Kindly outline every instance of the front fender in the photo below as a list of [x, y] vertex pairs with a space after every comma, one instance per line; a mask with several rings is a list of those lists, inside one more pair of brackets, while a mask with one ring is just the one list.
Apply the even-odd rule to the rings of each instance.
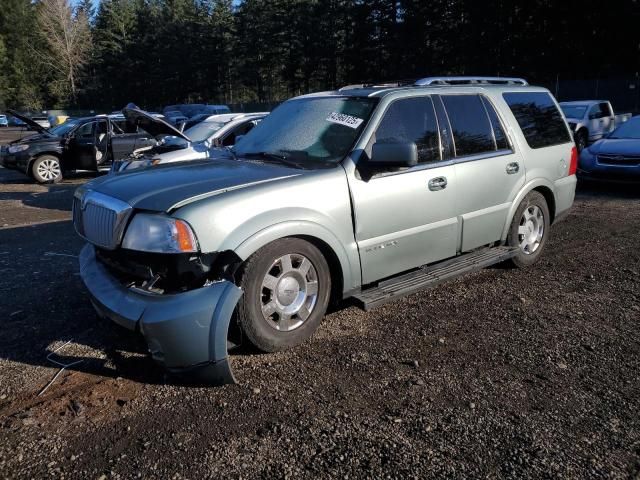
[[344, 292], [360, 287], [361, 281], [358, 250], [355, 242], [346, 245], [338, 239], [334, 233], [325, 227], [315, 222], [298, 220], [279, 222], [266, 228], [265, 228], [246, 238], [236, 245], [227, 245], [223, 250], [233, 250], [243, 261], [255, 252], [269, 243], [284, 237], [299, 236], [309, 236], [320, 240], [330, 247], [339, 261], [343, 275]]

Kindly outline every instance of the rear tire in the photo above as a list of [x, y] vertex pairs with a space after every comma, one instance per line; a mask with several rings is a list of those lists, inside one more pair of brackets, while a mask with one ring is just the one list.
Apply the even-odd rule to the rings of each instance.
[[44, 155], [35, 159], [31, 167], [31, 172], [35, 181], [41, 184], [46, 184], [57, 183], [61, 181], [63, 177], [62, 174], [62, 170], [59, 158], [52, 155]]
[[518, 253], [511, 259], [511, 263], [518, 268], [526, 268], [537, 262], [545, 247], [549, 236], [550, 216], [547, 203], [543, 195], [535, 190], [525, 196], [515, 213], [511, 223], [507, 239], [508, 246], [518, 247]]
[[312, 243], [296, 238], [285, 238], [267, 245], [252, 255], [242, 266], [239, 273], [239, 285], [244, 293], [237, 307], [236, 316], [240, 329], [252, 345], [264, 352], [272, 352], [290, 348], [299, 344], [311, 337], [319, 325], [326, 311], [331, 291], [331, 279], [329, 267], [322, 253]]

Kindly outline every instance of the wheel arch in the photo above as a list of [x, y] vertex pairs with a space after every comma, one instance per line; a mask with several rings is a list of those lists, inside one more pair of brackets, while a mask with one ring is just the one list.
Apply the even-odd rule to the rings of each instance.
[[37, 159], [47, 155], [54, 156], [59, 160], [61, 169], [63, 168], [62, 156], [59, 152], [53, 151], [44, 150], [36, 153], [30, 158], [27, 169], [31, 177], [32, 175], [32, 170], [33, 164]]
[[299, 238], [309, 242], [319, 249], [327, 261], [332, 277], [332, 300], [338, 300], [345, 297], [347, 292], [352, 290], [360, 285], [360, 264], [354, 260], [354, 255], [357, 260], [357, 251], [354, 244], [354, 252], [348, 252], [344, 245], [326, 228], [313, 222], [297, 221], [280, 223], [260, 231], [246, 239], [238, 245], [230, 249], [243, 261], [261, 248], [272, 242], [286, 238]]
[[524, 198], [532, 191], [536, 191], [543, 195], [547, 203], [551, 217], [550, 220], [550, 224], [553, 224], [555, 217], [556, 204], [555, 191], [553, 184], [545, 179], [536, 179], [527, 183], [520, 191], [513, 201], [508, 214], [501, 238], [502, 243], [506, 241], [510, 225], [516, 212], [518, 207]]

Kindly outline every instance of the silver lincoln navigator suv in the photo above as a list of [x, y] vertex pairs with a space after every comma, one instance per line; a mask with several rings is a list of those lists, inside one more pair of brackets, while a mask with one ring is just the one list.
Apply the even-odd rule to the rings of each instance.
[[88, 241], [80, 256], [81, 275], [98, 314], [143, 335], [153, 358], [171, 371], [190, 372], [210, 382], [227, 383], [235, 381], [227, 350], [245, 341], [266, 352], [292, 347], [310, 337], [318, 327], [330, 302], [350, 298], [366, 309], [500, 261], [527, 268], [537, 261], [547, 245], [551, 226], [568, 212], [574, 200], [577, 154], [567, 123], [549, 90], [530, 86], [523, 79], [448, 77], [422, 79], [407, 85], [360, 85], [298, 97], [284, 102], [231, 149], [220, 149], [215, 158], [146, 168], [99, 178], [77, 189], [73, 212], [76, 231]]

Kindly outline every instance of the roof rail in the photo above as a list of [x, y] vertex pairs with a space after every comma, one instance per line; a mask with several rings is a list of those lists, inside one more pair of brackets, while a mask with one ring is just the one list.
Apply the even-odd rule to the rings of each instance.
[[372, 88], [389, 88], [405, 86], [409, 85], [413, 85], [413, 80], [401, 80], [397, 81], [392, 81], [377, 83], [368, 83], [347, 85], [341, 88], [337, 91], [342, 91], [355, 89]]
[[483, 77], [461, 76], [428, 77], [417, 80], [414, 84], [416, 86], [441, 85], [454, 85], [477, 84], [517, 85], [525, 86], [529, 85], [527, 81], [521, 78], [509, 77]]

